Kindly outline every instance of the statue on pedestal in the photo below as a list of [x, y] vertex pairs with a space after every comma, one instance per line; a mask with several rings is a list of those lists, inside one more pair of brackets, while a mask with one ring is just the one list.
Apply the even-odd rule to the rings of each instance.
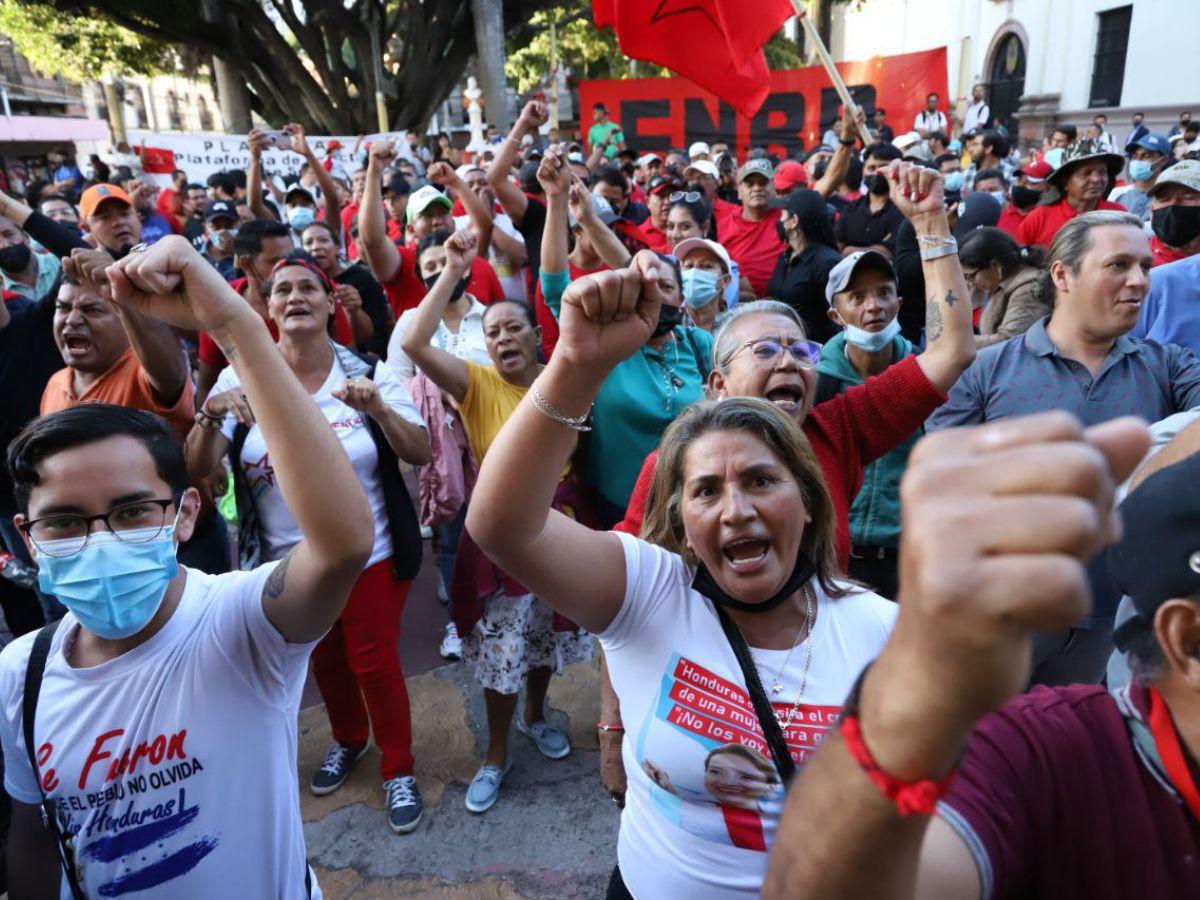
[[479, 153], [485, 146], [483, 123], [482, 91], [479, 87], [477, 80], [474, 76], [469, 76], [467, 86], [461, 93], [467, 108], [470, 132], [470, 141], [466, 150]]

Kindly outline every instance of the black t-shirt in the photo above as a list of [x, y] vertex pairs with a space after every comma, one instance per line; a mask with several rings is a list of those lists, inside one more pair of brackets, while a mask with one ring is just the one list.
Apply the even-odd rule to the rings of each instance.
[[183, 232], [183, 236], [199, 251], [205, 250], [206, 237], [206, 233], [204, 224], [202, 220], [189, 216], [185, 222]]
[[925, 285], [922, 265], [914, 227], [909, 221], [905, 220], [896, 231], [894, 267], [897, 275], [899, 293], [903, 301], [897, 316], [903, 336], [915, 343], [919, 343], [924, 329], [926, 313]]
[[365, 346], [359, 346], [359, 350], [372, 352], [381, 358], [385, 358], [390, 331], [388, 316], [390, 308], [382, 286], [362, 263], [354, 262], [333, 279], [338, 283], [352, 286], [358, 291], [362, 299], [363, 309], [371, 320], [374, 327], [372, 338]]
[[835, 249], [825, 244], [809, 243], [800, 254], [792, 254], [789, 249], [781, 253], [767, 287], [766, 296], [782, 301], [797, 311], [802, 318], [808, 338], [824, 344], [841, 330], [828, 319], [827, 312], [829, 305], [824, 294], [830, 271], [841, 261], [842, 255]]
[[526, 211], [522, 221], [517, 228], [525, 242], [528, 266], [535, 280], [540, 276], [540, 254], [547, 213], [546, 205], [540, 200], [529, 196]]
[[[8, 306], [13, 311], [8, 326], [0, 330], [0, 449], [6, 453], [7, 446], [25, 425], [39, 414], [41, 397], [49, 378], [64, 367], [62, 355], [54, 341], [52, 327], [57, 289], [53, 289], [34, 304], [19, 303]], [[15, 505], [6, 461], [0, 461], [0, 509], [13, 510]]]
[[905, 221], [903, 214], [889, 199], [879, 211], [873, 213], [870, 208], [870, 194], [865, 195], [841, 211], [835, 226], [835, 232], [838, 242], [849, 245], [864, 247], [876, 244], [883, 245], [894, 253], [895, 249], [895, 235], [901, 223]]

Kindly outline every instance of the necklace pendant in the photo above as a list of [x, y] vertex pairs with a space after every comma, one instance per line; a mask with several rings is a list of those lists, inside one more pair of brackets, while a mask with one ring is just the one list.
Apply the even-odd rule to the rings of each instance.
[[771, 692], [777, 695], [781, 693], [784, 689], [784, 685], [777, 679], [771, 686]]

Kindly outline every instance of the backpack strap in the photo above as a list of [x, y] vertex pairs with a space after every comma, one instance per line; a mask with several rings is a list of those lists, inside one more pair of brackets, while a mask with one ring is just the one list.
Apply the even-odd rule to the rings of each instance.
[[62, 833], [54, 803], [46, 795], [39, 772], [34, 745], [34, 730], [38, 700], [53, 637], [61, 620], [57, 620], [44, 626], [35, 637], [26, 669], [22, 705], [22, 719], [25, 745], [30, 765], [42, 797], [42, 822], [54, 835], [61, 866], [74, 900], [86, 900], [77, 876], [72, 840]]

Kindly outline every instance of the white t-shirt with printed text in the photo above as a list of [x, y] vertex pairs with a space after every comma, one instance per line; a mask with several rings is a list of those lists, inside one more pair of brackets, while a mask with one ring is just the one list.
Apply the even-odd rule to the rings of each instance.
[[[710, 601], [691, 588], [693, 573], [681, 557], [629, 535], [618, 533], [625, 551], [627, 587], [622, 608], [608, 629], [599, 635], [626, 730], [622, 753], [628, 784], [618, 843], [618, 863], [626, 886], [640, 900], [665, 897], [743, 898], [759, 896], [784, 796], [738, 664]], [[864, 589], [832, 600], [817, 586], [817, 612], [812, 634], [792, 652], [751, 648], [760, 679], [780, 717], [790, 723], [784, 734], [797, 766], [813, 753], [836, 722], [844, 701], [862, 669], [878, 655], [892, 630], [898, 609], [895, 604]], [[811, 662], [801, 703], [794, 713], [809, 641], [812, 645]], [[781, 669], [782, 693], [772, 696], [771, 687]]]
[[[189, 568], [179, 605], [158, 634], [122, 656], [90, 668], [72, 668], [63, 651], [78, 634], [78, 621], [69, 612], [55, 632], [40, 692], [34, 738], [41, 779], [67, 833], [72, 834], [87, 896], [197, 900], [233, 896], [295, 900], [305, 897], [306, 856], [296, 772], [298, 710], [313, 643], [290, 645], [267, 619], [260, 598], [274, 562], [248, 572], [212, 576]], [[23, 804], [42, 802], [24, 745], [22, 711], [24, 678], [35, 632], [15, 640], [0, 656], [0, 729], [8, 793]], [[69, 900], [71, 891], [64, 877], [60, 896]]]
[[[390, 557], [393, 551], [379, 466], [378, 452], [369, 430], [366, 416], [334, 397], [332, 391], [341, 387], [348, 378], [336, 355], [329, 376], [312, 397], [342, 443], [370, 502], [375, 524], [375, 541], [368, 567]], [[287, 506], [278, 485], [261, 429], [254, 424], [249, 431], [242, 449], [240, 463], [255, 504], [265, 559], [278, 559], [303, 538], [300, 528]], [[406, 421], [424, 428], [425, 424], [408, 391], [387, 365], [377, 365], [373, 379], [384, 402]], [[240, 380], [231, 365], [220, 373], [212, 394], [222, 393], [240, 385]], [[230, 414], [222, 422], [222, 434], [232, 441], [237, 422]]]

